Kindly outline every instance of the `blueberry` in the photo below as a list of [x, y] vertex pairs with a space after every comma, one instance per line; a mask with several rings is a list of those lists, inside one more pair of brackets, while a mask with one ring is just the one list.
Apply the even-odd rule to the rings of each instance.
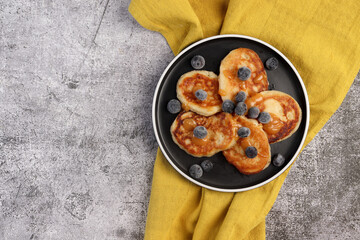
[[235, 105], [231, 100], [225, 100], [222, 104], [222, 109], [224, 112], [231, 113], [234, 111]]
[[202, 69], [205, 65], [205, 61], [204, 57], [200, 56], [201, 55], [198, 55], [194, 56], [191, 60], [191, 66], [195, 69]]
[[195, 93], [196, 98], [202, 101], [206, 99], [207, 97], [207, 92], [201, 89], [199, 91], [198, 89]]
[[259, 115], [260, 112], [259, 108], [255, 107], [251, 107], [248, 111], [248, 117], [254, 119], [256, 119]]
[[247, 157], [250, 158], [255, 158], [257, 155], [257, 149], [255, 147], [251, 146], [250, 146], [246, 148], [245, 152]]
[[247, 109], [247, 105], [243, 102], [239, 102], [236, 106], [235, 108], [235, 112], [236, 114], [242, 116], [240, 115], [244, 115]]
[[239, 79], [244, 81], [249, 79], [251, 75], [251, 70], [249, 68], [244, 66], [244, 67], [239, 68], [238, 73], [238, 77]]
[[277, 154], [275, 154], [273, 158], [273, 162], [272, 160], [273, 165], [277, 166], [278, 167], [282, 166], [284, 164], [285, 160], [284, 156], [283, 156], [279, 153]]
[[274, 83], [270, 83], [268, 87], [268, 90], [274, 90], [275, 88], [275, 84]]
[[207, 135], [207, 129], [203, 126], [199, 126], [195, 127], [193, 131], [193, 135], [197, 138], [202, 139], [206, 137]]
[[251, 132], [249, 128], [245, 127], [240, 127], [237, 132], [238, 136], [242, 138], [245, 138], [249, 136]]
[[176, 99], [173, 99], [169, 101], [167, 105], [167, 109], [170, 113], [175, 114], [180, 112], [181, 110], [181, 105], [180, 101]]
[[208, 172], [213, 168], [213, 164], [212, 162], [208, 160], [204, 160], [201, 164], [202, 169], [206, 172]]
[[265, 63], [267, 69], [270, 70], [274, 70], [278, 68], [278, 64], [279, 64], [278, 60], [274, 57], [270, 57], [272, 58], [267, 59]]
[[190, 167], [189, 172], [190, 176], [197, 179], [198, 178], [200, 178], [203, 174], [203, 169], [199, 166], [201, 165], [195, 164], [194, 164]]
[[258, 117], [258, 121], [261, 123], [266, 124], [270, 122], [271, 118], [270, 114], [267, 112], [261, 112]]
[[244, 91], [240, 91], [236, 96], [235, 98], [236, 102], [243, 102], [245, 101], [247, 96], [245, 92]]

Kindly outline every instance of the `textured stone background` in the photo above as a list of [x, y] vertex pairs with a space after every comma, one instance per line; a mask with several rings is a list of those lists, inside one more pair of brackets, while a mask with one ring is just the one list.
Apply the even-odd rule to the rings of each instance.
[[[129, 0], [57, 1], [0, 0], [0, 181], [0, 239], [142, 239], [143, 235], [150, 192], [153, 165], [157, 147], [151, 124], [151, 103], [155, 86], [160, 75], [172, 58], [173, 54], [160, 34], [148, 31], [139, 26], [127, 11]], [[360, 149], [360, 129], [359, 110], [360, 76], [358, 75], [342, 106], [312, 142], [305, 149], [293, 167], [267, 220], [267, 239], [360, 239], [359, 165]]]

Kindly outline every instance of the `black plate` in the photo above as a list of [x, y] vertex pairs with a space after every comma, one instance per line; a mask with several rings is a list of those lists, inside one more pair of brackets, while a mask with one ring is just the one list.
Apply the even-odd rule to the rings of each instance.
[[[160, 147], [164, 155], [170, 163], [178, 172], [191, 181], [199, 185], [213, 190], [231, 192], [246, 191], [260, 186], [274, 179], [289, 167], [298, 154], [302, 146], [307, 132], [309, 119], [309, 105], [306, 90], [300, 76], [289, 60], [279, 51], [270, 45], [257, 39], [240, 35], [221, 35], [202, 40], [193, 44], [181, 52], [167, 67], [160, 79], [155, 92], [153, 106], [153, 121], [155, 134]], [[299, 104], [302, 110], [303, 115], [301, 124], [298, 130], [289, 138], [283, 141], [271, 145], [271, 154], [280, 153], [285, 156], [286, 160], [285, 164], [281, 167], [270, 166], [258, 174], [250, 175], [241, 174], [236, 168], [227, 162], [221, 152], [211, 157], [197, 158], [187, 154], [186, 152], [182, 150], [173, 142], [170, 131], [170, 127], [177, 115], [170, 114], [167, 110], [166, 106], [169, 100], [176, 98], [176, 84], [181, 75], [187, 72], [194, 70], [190, 64], [191, 58], [195, 55], [202, 55], [206, 61], [205, 67], [201, 70], [207, 70], [219, 74], [219, 68], [221, 60], [232, 50], [240, 47], [254, 50], [259, 56], [264, 63], [269, 57], [276, 57], [279, 61], [279, 68], [273, 71], [267, 71], [269, 83], [275, 85], [274, 90], [278, 90], [286, 93], [292, 96]], [[214, 163], [214, 167], [209, 173], [205, 173], [200, 179], [194, 179], [189, 176], [188, 171], [189, 167], [195, 163], [200, 164], [204, 159], [209, 159]]]

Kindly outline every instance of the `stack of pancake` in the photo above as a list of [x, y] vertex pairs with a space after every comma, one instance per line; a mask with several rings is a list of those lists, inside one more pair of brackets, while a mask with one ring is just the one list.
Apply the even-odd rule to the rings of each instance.
[[[232, 51], [221, 61], [219, 76], [209, 71], [193, 71], [183, 74], [178, 81], [176, 90], [178, 98], [182, 104], [183, 111], [178, 114], [170, 129], [174, 142], [182, 149], [192, 156], [198, 157], [211, 156], [221, 151], [229, 163], [235, 166], [242, 174], [255, 174], [266, 168], [271, 162], [270, 144], [281, 141], [291, 136], [299, 127], [302, 116], [301, 109], [298, 104], [290, 95], [274, 90], [268, 91], [268, 80], [264, 66], [260, 58], [252, 49], [240, 48]], [[222, 112], [222, 103], [226, 100], [236, 102], [235, 97], [241, 91], [245, 92], [247, 96], [245, 103], [248, 109], [255, 106], [262, 112], [270, 113], [271, 119], [269, 123], [263, 124], [256, 119], [247, 118], [247, 111], [243, 116]], [[238, 70], [243, 67], [251, 69], [251, 75], [246, 81], [240, 80], [238, 76]], [[206, 137], [201, 139], [194, 136], [193, 132], [196, 126], [204, 126], [207, 131]], [[238, 137], [237, 130], [242, 127], [250, 128], [250, 135], [246, 137]], [[256, 148], [258, 154], [250, 159], [244, 151], [250, 146]], [[194, 93], [199, 90], [206, 91], [207, 95], [205, 100], [198, 99]]]

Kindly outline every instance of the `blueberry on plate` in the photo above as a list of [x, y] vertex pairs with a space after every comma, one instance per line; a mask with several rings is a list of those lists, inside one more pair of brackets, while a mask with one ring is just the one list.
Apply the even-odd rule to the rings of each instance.
[[260, 111], [258, 107], [251, 107], [248, 111], [248, 117], [254, 119], [258, 118]]
[[280, 153], [277, 154], [275, 154], [272, 161], [273, 165], [279, 167], [283, 165], [285, 161], [284, 155], [283, 157]]
[[209, 172], [213, 167], [213, 163], [209, 160], [203, 160], [205, 161], [201, 162], [201, 166], [202, 168], [205, 172]]
[[255, 147], [251, 146], [250, 146], [246, 148], [245, 153], [248, 158], [255, 158], [257, 155], [257, 149]]
[[266, 60], [265, 65], [268, 70], [274, 70], [278, 68], [278, 64], [279, 64], [278, 60], [274, 57], [270, 57], [270, 58]]
[[222, 109], [224, 112], [231, 113], [234, 111], [235, 105], [231, 100], [225, 100], [222, 104]]
[[200, 165], [196, 164], [193, 164], [189, 169], [189, 173], [191, 177], [198, 179], [199, 178], [203, 175], [203, 170]]
[[240, 91], [239, 94], [238, 92], [235, 98], [236, 102], [243, 102], [245, 101], [247, 96], [245, 92], [244, 91]]
[[261, 123], [266, 124], [270, 122], [271, 118], [270, 114], [267, 112], [261, 112], [258, 117], [258, 121]]
[[201, 55], [198, 55], [194, 56], [191, 60], [191, 66], [195, 69], [202, 69], [205, 65], [205, 61], [204, 57], [200, 56]]
[[207, 97], [207, 92], [201, 89], [200, 89], [196, 91], [195, 94], [196, 98], [202, 101], [206, 99]]
[[237, 132], [238, 136], [242, 138], [245, 138], [249, 136], [251, 132], [249, 128], [245, 127], [240, 127]]
[[251, 75], [251, 70], [247, 67], [244, 66], [244, 67], [239, 68], [238, 73], [238, 78], [241, 80], [245, 81], [249, 79]]
[[180, 101], [176, 99], [173, 99], [169, 101], [167, 105], [167, 109], [170, 113], [175, 114], [180, 112], [181, 110], [181, 105]]
[[207, 129], [203, 126], [199, 126], [195, 127], [193, 131], [193, 135], [197, 138], [202, 139], [206, 137], [207, 135]]
[[239, 102], [239, 104], [238, 102], [235, 108], [235, 113], [240, 116], [245, 114], [245, 113], [247, 109], [247, 105], [243, 102]]

